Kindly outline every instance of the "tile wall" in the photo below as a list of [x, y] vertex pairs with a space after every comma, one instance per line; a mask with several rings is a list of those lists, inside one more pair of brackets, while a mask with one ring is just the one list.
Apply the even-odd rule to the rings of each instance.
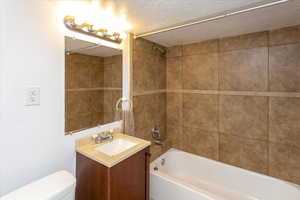
[[105, 123], [114, 121], [114, 102], [121, 97], [122, 85], [122, 56], [116, 56], [103, 58], [99, 57], [80, 54], [73, 54], [69, 55], [66, 55], [66, 97], [65, 130], [66, 134], [90, 128]]
[[122, 97], [122, 57], [120, 54], [119, 56], [105, 57], [104, 60], [104, 93], [104, 98], [103, 117], [103, 123], [109, 123], [118, 120], [120, 120], [120, 118], [116, 118], [115, 113], [115, 109], [117, 101]]
[[[138, 39], [134, 41], [133, 68], [133, 85], [135, 126], [135, 133], [137, 137], [151, 140], [150, 130], [156, 126], [160, 129], [161, 134], [164, 139], [166, 138], [166, 68], [166, 57], [156, 50], [152, 50], [153, 43], [143, 39]], [[153, 159], [162, 152], [161, 148], [153, 145], [151, 149], [153, 155], [152, 158]]]
[[172, 141], [173, 147], [177, 148], [229, 164], [269, 175], [300, 184], [300, 26], [287, 28], [201, 42], [193, 44], [172, 47], [168, 49], [166, 74], [167, 94], [167, 101], [166, 105], [167, 115], [166, 123], [168, 139]]

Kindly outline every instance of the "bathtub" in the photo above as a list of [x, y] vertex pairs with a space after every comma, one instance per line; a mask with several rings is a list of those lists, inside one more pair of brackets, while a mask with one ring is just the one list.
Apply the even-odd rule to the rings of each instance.
[[208, 159], [188, 153], [174, 149], [171, 149], [150, 164], [150, 200], [300, 200], [300, 186], [267, 176], [256, 173]]

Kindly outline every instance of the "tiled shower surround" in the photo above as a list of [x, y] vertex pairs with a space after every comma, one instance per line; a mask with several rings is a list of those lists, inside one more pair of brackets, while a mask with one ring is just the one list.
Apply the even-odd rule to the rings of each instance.
[[105, 57], [105, 58], [80, 54], [73, 54], [69, 55], [66, 55], [66, 107], [65, 128], [66, 134], [90, 128], [102, 124], [114, 121], [114, 110], [115, 102], [121, 97], [122, 89], [122, 56]]
[[[135, 44], [134, 69], [134, 92], [137, 94], [134, 98], [137, 130], [137, 134], [141, 134], [145, 137], [149, 137], [149, 129], [156, 123], [167, 129], [166, 140], [171, 142], [173, 147], [209, 158], [250, 170], [266, 174], [300, 184], [300, 26], [213, 40], [169, 48], [166, 58], [167, 63], [165, 67], [163, 57], [156, 56], [148, 50], [151, 43], [145, 41]], [[159, 80], [166, 81], [166, 91], [163, 84], [159, 85]], [[167, 112], [166, 119], [163, 119], [164, 108]], [[160, 78], [161, 74], [166, 74], [166, 79]]]
[[[166, 91], [166, 57], [159, 52], [152, 49], [153, 43], [143, 39], [138, 39], [134, 41], [133, 54], [133, 90], [134, 96], [133, 100], [134, 104], [135, 126], [135, 132], [136, 136], [146, 139], [151, 140], [150, 133], [151, 129], [157, 126], [160, 130], [162, 137], [166, 138]], [[153, 155], [152, 159], [162, 152], [160, 148], [153, 145], [151, 147], [151, 151]]]

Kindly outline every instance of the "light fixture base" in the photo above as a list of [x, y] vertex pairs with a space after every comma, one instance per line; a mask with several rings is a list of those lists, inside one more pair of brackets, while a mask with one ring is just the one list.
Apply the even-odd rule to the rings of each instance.
[[[120, 37], [120, 33], [118, 33], [116, 32], [111, 35], [107, 34], [108, 30], [103, 28], [104, 29], [95, 30], [93, 29], [93, 25], [91, 24], [86, 23], [80, 24], [76, 24], [75, 19], [75, 17], [71, 16], [65, 16], [64, 19], [64, 24], [69, 30], [87, 35], [101, 39], [107, 41], [119, 44], [123, 41], [122, 40]], [[98, 34], [98, 33], [102, 33], [102, 36]]]

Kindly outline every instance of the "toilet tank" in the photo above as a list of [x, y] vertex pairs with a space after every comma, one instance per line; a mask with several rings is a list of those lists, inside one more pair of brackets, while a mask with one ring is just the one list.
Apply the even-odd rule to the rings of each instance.
[[3, 197], [0, 200], [74, 200], [75, 194], [75, 185], [76, 181], [74, 177], [69, 173], [65, 171], [60, 171], [55, 173], [34, 182], [14, 191]]

